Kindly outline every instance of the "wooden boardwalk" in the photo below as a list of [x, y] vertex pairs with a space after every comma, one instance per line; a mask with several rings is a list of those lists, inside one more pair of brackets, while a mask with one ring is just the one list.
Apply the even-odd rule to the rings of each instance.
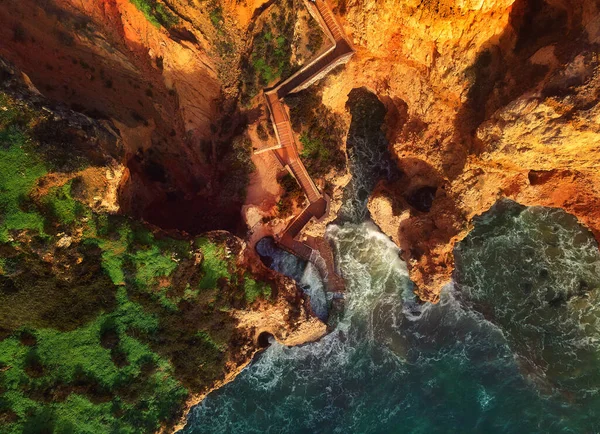
[[293, 132], [287, 109], [282, 100], [287, 95], [303, 89], [309, 86], [336, 66], [347, 62], [354, 53], [341, 27], [335, 18], [326, 0], [305, 0], [307, 7], [312, 8], [311, 13], [316, 14], [319, 23], [324, 26], [324, 30], [333, 42], [333, 47], [302, 68], [295, 74], [264, 94], [279, 145], [271, 149], [283, 165], [287, 167], [303, 190], [310, 204], [296, 217], [288, 225], [282, 233], [275, 237], [279, 246], [302, 259], [310, 261], [318, 268], [326, 283], [329, 291], [336, 292], [343, 290], [343, 281], [334, 270], [333, 257], [323, 243], [315, 244], [315, 249], [297, 239], [305, 225], [313, 218], [320, 219], [325, 216], [328, 210], [327, 200], [316, 186], [299, 157], [297, 139]]

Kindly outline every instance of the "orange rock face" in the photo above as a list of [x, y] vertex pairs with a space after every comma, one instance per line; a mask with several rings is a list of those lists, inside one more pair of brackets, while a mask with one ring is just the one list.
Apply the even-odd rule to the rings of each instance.
[[[239, 204], [218, 202], [219, 187], [214, 166], [206, 155], [222, 117], [228, 117], [231, 131], [236, 129], [239, 115], [226, 101], [233, 96], [231, 88], [243, 41], [241, 37], [248, 24], [247, 20], [239, 24], [235, 14], [229, 13], [233, 2], [223, 2], [224, 23], [211, 23], [210, 9], [185, 1], [173, 1], [169, 13], [174, 24], [166, 26], [152, 21], [129, 0], [57, 0], [50, 2], [9, 0], [0, 7], [0, 56], [8, 59], [28, 75], [35, 86], [48, 98], [65, 103], [74, 109], [96, 118], [111, 119], [116, 126], [126, 151], [125, 170], [119, 190], [120, 210], [166, 228], [176, 228], [194, 232], [212, 229], [235, 229], [239, 221]], [[215, 42], [225, 38], [233, 40], [227, 59], [216, 53]], [[230, 217], [221, 220], [203, 209]], [[221, 74], [227, 64], [234, 75]], [[204, 227], [197, 227], [202, 215], [206, 216]]]
[[[600, 4], [592, 0], [330, 0], [354, 44], [357, 53], [345, 69], [323, 80], [323, 104], [348, 120], [345, 104], [350, 90], [363, 86], [375, 92], [388, 108], [386, 135], [404, 177], [393, 185], [380, 185], [369, 203], [374, 219], [402, 248], [421, 298], [435, 300], [442, 285], [449, 280], [453, 269], [453, 246], [469, 231], [471, 218], [487, 210], [499, 197], [508, 197], [527, 205], [557, 206], [573, 213], [600, 238], [599, 174], [600, 72], [598, 52], [600, 41]], [[213, 219], [231, 231], [239, 227], [241, 202], [217, 206], [220, 185], [207, 155], [216, 154], [215, 135], [237, 127], [241, 110], [234, 101], [240, 78], [240, 64], [247, 52], [251, 30], [268, 0], [222, 0], [211, 3], [216, 9], [201, 7], [202, 2], [174, 0], [168, 6], [179, 22], [169, 29], [151, 24], [129, 0], [58, 0], [40, 3], [33, 0], [6, 0], [0, 11], [0, 53], [18, 65], [45, 95], [72, 105], [76, 109], [114, 120], [129, 154], [118, 193], [122, 210], [165, 227], [177, 216], [176, 227], [196, 230], [197, 221]], [[278, 196], [278, 185], [259, 185], [268, 192], [266, 200], [250, 186], [251, 202], [272, 209]], [[231, 120], [226, 129], [220, 127], [222, 118]], [[322, 225], [314, 227], [315, 234], [324, 230]], [[252, 221], [263, 217], [256, 211]]]
[[600, 128], [600, 68], [597, 45], [600, 41], [599, 6], [596, 1], [540, 0], [440, 0], [407, 2], [339, 0], [336, 6], [357, 46], [357, 55], [336, 80], [330, 80], [324, 92], [324, 102], [340, 112], [351, 88], [365, 86], [377, 93], [388, 109], [387, 136], [403, 177], [392, 185], [380, 185], [370, 200], [369, 208], [375, 221], [402, 249], [421, 298], [436, 301], [442, 286], [450, 280], [453, 269], [453, 247], [469, 232], [471, 219], [485, 211], [499, 198], [508, 197], [526, 205], [560, 207], [573, 214], [600, 239]]

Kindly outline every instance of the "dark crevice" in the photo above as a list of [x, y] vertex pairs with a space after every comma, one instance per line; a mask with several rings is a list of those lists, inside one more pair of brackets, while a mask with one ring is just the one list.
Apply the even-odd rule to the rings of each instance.
[[430, 212], [437, 191], [437, 187], [431, 186], [425, 186], [417, 189], [407, 194], [406, 199], [407, 203], [411, 206], [417, 210], [421, 212]]
[[274, 339], [274, 336], [270, 333], [265, 331], [265, 332], [260, 333], [260, 334], [257, 339], [257, 343], [260, 348], [265, 348], [269, 347]]

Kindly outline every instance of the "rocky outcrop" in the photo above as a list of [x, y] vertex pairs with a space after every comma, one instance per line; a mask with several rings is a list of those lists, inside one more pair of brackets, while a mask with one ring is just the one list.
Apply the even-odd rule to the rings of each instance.
[[357, 55], [336, 80], [326, 83], [323, 101], [335, 110], [342, 113], [346, 97], [352, 88], [366, 86], [377, 93], [388, 109], [386, 135], [403, 177], [391, 185], [380, 185], [371, 199], [369, 207], [376, 222], [402, 249], [421, 298], [435, 301], [443, 284], [449, 281], [453, 270], [453, 245], [468, 233], [473, 216], [483, 213], [499, 198], [508, 197], [523, 204], [560, 207], [575, 215], [600, 238], [600, 217], [597, 167], [599, 163], [598, 98], [600, 94], [597, 49], [600, 38], [597, 1], [533, 0], [457, 1], [451, 0], [396, 2], [340, 0], [336, 6], [357, 46]]
[[519, 0], [466, 1], [444, 0], [407, 2], [338, 0], [335, 5], [356, 47], [357, 53], [346, 69], [324, 83], [323, 101], [333, 112], [344, 113], [347, 96], [353, 88], [365, 87], [375, 92], [387, 107], [386, 134], [394, 157], [404, 176], [391, 185], [380, 185], [368, 205], [376, 222], [402, 249], [421, 299], [436, 301], [442, 286], [450, 279], [453, 268], [453, 245], [469, 232], [471, 218], [487, 210], [499, 197], [509, 197], [524, 204], [561, 207], [574, 214], [598, 235], [598, 174], [598, 68], [597, 45], [600, 41], [597, 1]]

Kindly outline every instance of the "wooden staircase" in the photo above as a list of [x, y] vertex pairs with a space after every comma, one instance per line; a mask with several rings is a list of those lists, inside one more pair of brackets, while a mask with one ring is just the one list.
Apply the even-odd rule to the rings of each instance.
[[313, 8], [312, 13], [318, 13], [318, 21], [326, 26], [324, 30], [334, 42], [333, 47], [274, 88], [264, 92], [266, 102], [278, 141], [279, 145], [270, 149], [277, 157], [282, 164], [287, 167], [305, 193], [309, 204], [299, 215], [292, 220], [281, 234], [275, 237], [278, 245], [289, 252], [305, 260], [313, 262], [317, 266], [326, 282], [336, 282], [332, 291], [339, 292], [339, 275], [335, 279], [331, 276], [333, 268], [332, 264], [324, 264], [325, 261], [320, 253], [304, 243], [296, 240], [302, 230], [313, 217], [319, 219], [327, 213], [328, 207], [327, 200], [321, 193], [308, 173], [299, 156], [297, 143], [286, 108], [282, 101], [286, 95], [306, 88], [337, 65], [347, 62], [354, 53], [341, 28], [326, 1], [322, 0], [309, 1], [305, 0], [308, 8]]

